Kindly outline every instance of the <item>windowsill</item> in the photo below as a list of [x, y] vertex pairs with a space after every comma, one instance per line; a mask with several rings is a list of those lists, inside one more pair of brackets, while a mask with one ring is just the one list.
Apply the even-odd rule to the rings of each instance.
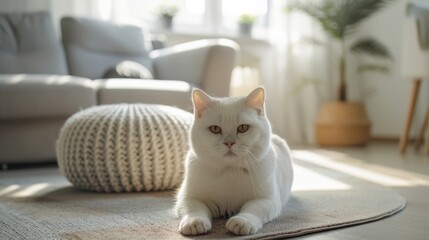
[[255, 44], [260, 44], [269, 45], [271, 44], [269, 40], [266, 36], [268, 35], [260, 32], [255, 31], [255, 33], [250, 36], [241, 35], [233, 30], [226, 30], [222, 32], [211, 32], [197, 31], [190, 29], [177, 27], [172, 29], [167, 29], [153, 28], [149, 30], [153, 34], [159, 34], [164, 35], [168, 38], [176, 36], [177, 37], [181, 37], [204, 38], [226, 38], [231, 39], [238, 42], [243, 42]]

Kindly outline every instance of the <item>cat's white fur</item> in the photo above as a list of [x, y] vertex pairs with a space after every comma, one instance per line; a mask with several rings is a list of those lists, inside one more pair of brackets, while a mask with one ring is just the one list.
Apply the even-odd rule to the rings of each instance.
[[[290, 151], [285, 141], [279, 137], [271, 134], [271, 128], [264, 109], [265, 99], [265, 89], [258, 88], [246, 97], [238, 98], [227, 98], [219, 99], [210, 97], [200, 90], [194, 90], [192, 95], [195, 119], [190, 131], [191, 147], [185, 162], [185, 173], [183, 182], [177, 194], [175, 210], [181, 221], [179, 228], [181, 233], [185, 235], [198, 235], [208, 233], [212, 227], [212, 218], [233, 216], [226, 222], [226, 228], [231, 232], [237, 235], [246, 235], [255, 233], [266, 223], [279, 215], [290, 194], [293, 177]], [[219, 126], [222, 130], [222, 134], [214, 134], [208, 128], [214, 125]], [[243, 133], [237, 132], [237, 127], [242, 124], [247, 124], [251, 127]], [[235, 142], [230, 149], [226, 143]]]

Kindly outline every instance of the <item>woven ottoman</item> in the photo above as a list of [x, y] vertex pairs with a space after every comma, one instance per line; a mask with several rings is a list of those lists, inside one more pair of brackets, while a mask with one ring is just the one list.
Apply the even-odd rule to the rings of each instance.
[[159, 105], [131, 104], [121, 104], [117, 105], [105, 105], [93, 107], [79, 112], [70, 117], [64, 124], [57, 142], [57, 158], [60, 169], [67, 179], [75, 186], [82, 189], [100, 192], [122, 192], [155, 191], [173, 189], [179, 184], [184, 171], [183, 163], [188, 147], [188, 131], [192, 122], [192, 114], [177, 108]]

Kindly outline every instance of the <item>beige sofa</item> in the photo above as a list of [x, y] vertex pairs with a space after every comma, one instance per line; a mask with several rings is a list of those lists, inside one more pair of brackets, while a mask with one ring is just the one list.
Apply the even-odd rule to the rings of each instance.
[[[42, 162], [55, 160], [55, 143], [60, 129], [65, 120], [74, 113], [82, 109], [101, 104], [128, 103], [147, 103], [173, 105], [187, 110], [191, 110], [190, 92], [194, 86], [199, 87], [216, 96], [227, 96], [229, 92], [229, 83], [232, 70], [235, 66], [238, 47], [233, 41], [222, 39], [207, 39], [155, 50], [150, 47], [150, 40], [142, 29], [134, 26], [116, 25], [111, 23], [82, 18], [63, 18], [61, 24], [63, 44], [57, 38], [50, 15], [44, 12], [20, 14], [0, 14], [0, 81], [0, 163]], [[154, 79], [102, 79], [105, 72], [122, 60], [130, 60], [140, 63], [152, 72]]]

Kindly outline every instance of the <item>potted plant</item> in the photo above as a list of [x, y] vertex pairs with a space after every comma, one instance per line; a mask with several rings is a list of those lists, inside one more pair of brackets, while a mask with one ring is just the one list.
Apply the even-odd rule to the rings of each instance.
[[256, 20], [256, 16], [249, 14], [243, 14], [239, 16], [238, 25], [239, 23], [239, 31], [241, 35], [250, 36], [252, 33], [253, 25]]
[[[318, 117], [316, 121], [316, 140], [319, 145], [340, 146], [363, 145], [369, 141], [370, 137], [370, 123], [367, 117], [363, 104], [348, 101], [347, 88], [347, 84], [348, 80], [346, 75], [347, 59], [349, 53], [356, 54], [364, 54], [377, 59], [392, 60], [391, 54], [385, 46], [374, 38], [368, 37], [357, 39], [351, 37], [355, 31], [356, 27], [366, 19], [388, 4], [391, 0], [324, 0], [314, 4], [307, 2], [297, 1], [287, 7], [287, 11], [300, 11], [307, 14], [318, 22], [326, 34], [340, 45], [340, 55], [338, 61], [339, 77], [339, 81], [336, 100], [323, 103]], [[377, 71], [384, 72], [388, 71], [388, 67], [379, 63], [365, 64], [358, 67], [359, 71]]]
[[165, 5], [160, 5], [157, 10], [157, 14], [162, 27], [165, 29], [171, 29], [173, 25], [173, 21], [174, 17], [178, 11], [178, 10], [177, 6], [164, 4]]

